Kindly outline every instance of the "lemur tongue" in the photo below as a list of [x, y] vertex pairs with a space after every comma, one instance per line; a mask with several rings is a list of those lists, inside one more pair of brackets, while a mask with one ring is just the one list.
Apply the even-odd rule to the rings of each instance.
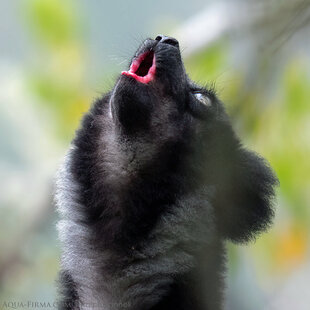
[[155, 76], [156, 68], [155, 60], [155, 56], [153, 51], [147, 51], [139, 56], [138, 58], [134, 59], [130, 67], [129, 71], [124, 71], [123, 70], [122, 75], [130, 76], [142, 83], [146, 84], [153, 80]]

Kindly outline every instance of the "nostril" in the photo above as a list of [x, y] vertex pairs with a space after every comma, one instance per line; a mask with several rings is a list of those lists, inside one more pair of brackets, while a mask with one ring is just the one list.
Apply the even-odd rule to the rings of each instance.
[[179, 43], [175, 38], [169, 37], [162, 35], [158, 35], [155, 39], [156, 41], [178, 47], [179, 45]]
[[163, 36], [159, 35], [154, 39], [157, 41], [161, 41]]

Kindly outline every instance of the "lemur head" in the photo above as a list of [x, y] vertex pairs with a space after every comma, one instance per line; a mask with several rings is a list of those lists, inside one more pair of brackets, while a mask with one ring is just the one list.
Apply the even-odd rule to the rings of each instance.
[[[128, 161], [123, 168], [127, 173], [133, 160], [139, 163], [134, 167], [140, 171], [130, 171], [130, 181], [133, 185], [135, 173], [144, 179], [138, 184], [147, 184], [146, 180], [163, 189], [158, 191], [163, 198], [153, 197], [165, 203], [166, 196], [172, 198], [184, 191], [198, 188], [202, 186], [210, 188], [210, 197], [214, 210], [219, 229], [224, 236], [235, 241], [245, 241], [251, 239], [256, 233], [265, 229], [270, 223], [273, 213], [271, 206], [271, 199], [274, 194], [274, 186], [277, 181], [267, 163], [261, 157], [243, 148], [231, 125], [223, 106], [212, 90], [198, 86], [188, 78], [182, 60], [177, 39], [158, 35], [155, 40], [148, 39], [140, 46], [132, 60], [129, 70], [122, 72], [113, 89], [107, 96], [97, 102], [91, 114], [85, 121], [81, 132], [85, 134], [85, 138], [76, 138], [77, 144], [81, 141], [81, 149], [90, 144], [95, 153], [100, 155], [99, 162], [96, 154], [96, 164], [101, 170], [104, 162], [111, 162], [113, 157], [124, 158]], [[120, 148], [113, 148], [113, 152], [104, 150], [103, 141], [110, 141], [111, 131]], [[85, 157], [80, 158], [77, 164], [86, 166], [84, 161], [92, 158], [87, 150]], [[121, 182], [121, 173], [116, 177], [113, 171], [111, 178]], [[93, 139], [94, 135], [109, 136], [108, 138]], [[107, 178], [108, 168], [104, 167], [103, 177]], [[172, 191], [182, 188], [177, 194]], [[98, 188], [95, 198], [101, 192]], [[95, 167], [95, 163], [90, 163], [91, 167]], [[117, 162], [113, 165], [123, 165]], [[94, 141], [100, 141], [97, 145]]]
[[212, 91], [199, 87], [188, 78], [181, 57], [178, 41], [173, 38], [160, 35], [154, 40], [148, 39], [140, 46], [132, 60], [128, 71], [123, 71], [112, 93], [110, 104], [111, 113], [116, 123], [118, 124], [121, 131], [129, 136], [133, 135], [143, 135], [147, 136], [152, 135], [155, 140], [159, 134], [161, 138], [168, 137], [173, 132], [179, 136], [184, 134], [185, 127], [191, 127], [194, 121], [196, 123], [206, 124], [203, 120], [210, 118], [212, 114], [219, 110], [219, 103]]

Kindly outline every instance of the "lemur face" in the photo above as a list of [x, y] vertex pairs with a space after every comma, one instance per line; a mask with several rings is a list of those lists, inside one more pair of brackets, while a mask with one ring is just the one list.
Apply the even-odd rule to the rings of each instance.
[[147, 39], [138, 49], [132, 60], [128, 71], [123, 71], [111, 95], [110, 104], [111, 114], [123, 132], [129, 134], [154, 134], [154, 131], [163, 132], [170, 132], [171, 123], [173, 123], [173, 127], [181, 132], [184, 127], [188, 127], [193, 119], [205, 119], [212, 115], [214, 110], [218, 110], [218, 104], [213, 92], [199, 87], [196, 85], [187, 77], [181, 56], [178, 41], [173, 38], [162, 36], [157, 36], [155, 40]]

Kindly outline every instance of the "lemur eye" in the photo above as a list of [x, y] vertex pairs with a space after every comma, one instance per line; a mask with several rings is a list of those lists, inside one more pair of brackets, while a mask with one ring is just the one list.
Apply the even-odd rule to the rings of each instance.
[[194, 93], [195, 98], [199, 101], [206, 106], [211, 106], [212, 103], [209, 97], [201, 93], [197, 92], [198, 93]]

